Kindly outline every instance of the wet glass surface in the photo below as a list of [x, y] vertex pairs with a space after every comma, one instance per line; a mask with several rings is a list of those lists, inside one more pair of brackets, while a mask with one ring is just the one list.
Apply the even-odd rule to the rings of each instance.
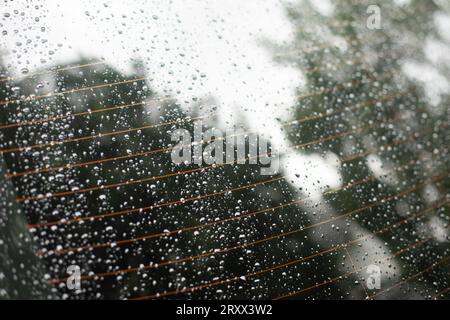
[[449, 178], [450, 5], [445, 1], [400, 0], [376, 4], [368, 1], [135, 1], [125, 4], [118, 1], [23, 1], [1, 1], [0, 10], [0, 149], [2, 156], [0, 214], [0, 298], [129, 299], [444, 299], [449, 297], [450, 266], [449, 227]]

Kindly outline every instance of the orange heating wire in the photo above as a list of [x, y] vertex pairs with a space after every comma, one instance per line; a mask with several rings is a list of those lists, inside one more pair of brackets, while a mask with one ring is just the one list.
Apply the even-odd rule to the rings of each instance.
[[[200, 225], [183, 228], [169, 232], [158, 233], [140, 237], [110, 242], [105, 244], [89, 245], [83, 247], [63, 249], [62, 250], [50, 251], [52, 253], [61, 254], [80, 249], [98, 248], [108, 246], [113, 243], [117, 245], [130, 242], [169, 235], [178, 233], [184, 231], [190, 231], [201, 228], [211, 226], [217, 224], [221, 224], [235, 220], [239, 220], [247, 217], [252, 216], [284, 207], [297, 203], [301, 203], [309, 198], [303, 199], [292, 201], [292, 202], [261, 210], [249, 213], [239, 216], [215, 221]], [[415, 190], [428, 181], [426, 181], [396, 195], [383, 199], [378, 202], [359, 209], [355, 210], [348, 214], [344, 215], [345, 216], [368, 209], [375, 206], [382, 204], [383, 201], [391, 200], [391, 198], [402, 196]], [[374, 175], [349, 184], [339, 188], [326, 191], [324, 194], [334, 193], [335, 192], [343, 189], [347, 189], [356, 185], [368, 182], [374, 180]], [[441, 180], [447, 176], [447, 173], [442, 175], [434, 177], [430, 180], [435, 182]], [[402, 170], [417, 161], [413, 160], [408, 164], [403, 166]], [[351, 155], [350, 159], [353, 160], [355, 157]], [[339, 215], [336, 219], [341, 217]]]
[[[383, 204], [386, 204], [386, 202], [413, 192], [417, 190], [421, 186], [428, 182], [423, 182], [407, 190], [402, 191], [396, 195], [384, 198], [375, 203], [370, 204], [364, 207], [356, 209], [323, 221], [301, 228], [266, 237], [258, 240], [230, 247], [218, 249], [214, 249], [204, 253], [192, 256], [166, 261], [161, 261], [157, 263], [153, 263], [143, 267], [123, 269], [114, 271], [98, 273], [89, 275], [85, 275], [81, 277], [81, 280], [89, 280], [98, 277], [104, 277], [124, 274], [128, 273], [160, 268], [168, 265], [192, 261], [214, 255], [221, 254], [240, 249], [242, 249], [269, 241], [299, 233], [312, 228], [315, 228], [324, 224], [335, 221], [339, 219], [353, 215]], [[53, 283], [64, 282], [68, 278], [55, 278], [48, 280]], [[352, 187], [363, 182], [359, 181], [333, 191], [335, 191]], [[435, 182], [444, 178], [443, 176], [437, 176], [433, 178]], [[331, 193], [332, 191], [326, 192]]]
[[[153, 176], [146, 178], [131, 180], [105, 185], [97, 186], [71, 191], [67, 191], [56, 193], [47, 193], [47, 195], [41, 195], [30, 197], [16, 198], [17, 202], [33, 201], [59, 197], [64, 197], [77, 194], [120, 187], [121, 186], [127, 186], [155, 180], [178, 175], [202, 171], [222, 167], [226, 165], [231, 165], [235, 164], [235, 160], [220, 164], [216, 164], [198, 168], [175, 172], [158, 176]], [[340, 133], [330, 136], [290, 147], [287, 149], [295, 149], [331, 140], [367, 129], [375, 126], [375, 124]], [[258, 156], [253, 156], [246, 159], [252, 159]]]
[[[300, 294], [315, 288], [335, 282], [340, 280], [344, 277], [351, 274], [358, 272], [364, 269], [366, 267], [360, 267], [358, 271], [354, 272], [350, 272], [335, 278], [328, 281], [326, 281], [320, 284], [317, 284], [314, 286], [290, 293], [276, 298], [273, 300], [278, 300], [283, 299]], [[374, 297], [384, 292], [381, 291], [373, 295], [367, 297], [368, 299], [372, 299]], [[385, 291], [391, 289], [399, 285], [399, 283], [397, 283], [397, 284], [385, 290], [382, 291]], [[423, 271], [413, 276], [414, 278], [424, 272]], [[432, 239], [432, 237], [430, 237], [422, 241], [428, 241]], [[446, 205], [448, 205], [449, 201], [446, 201]], [[408, 279], [404, 281], [404, 282], [408, 281]], [[428, 269], [431, 267], [427, 268]]]
[[[65, 165], [46, 168], [34, 170], [30, 170], [17, 173], [9, 173], [4, 176], [10, 178], [25, 176], [34, 174], [45, 173], [53, 171], [58, 171], [72, 169], [74, 168], [88, 166], [96, 164], [100, 164], [109, 162], [123, 160], [143, 156], [155, 154], [165, 152], [171, 151], [175, 147], [167, 147], [163, 148], [135, 153], [124, 155], [111, 157], [102, 159], [83, 162], [79, 163], [71, 164], [70, 163]], [[183, 147], [188, 146], [194, 145], [191, 143], [182, 145]], [[219, 138], [218, 140], [223, 140]]]
[[[368, 267], [371, 264], [361, 267], [353, 271], [351, 271], [337, 277], [333, 278], [303, 289], [280, 296], [274, 298], [271, 300], [282, 300], [290, 297], [299, 295], [317, 288], [337, 282], [348, 276], [361, 271]], [[402, 249], [387, 257], [377, 260], [379, 262], [385, 260], [389, 260], [411, 249], [422, 245], [426, 243], [432, 239], [432, 237], [429, 237], [423, 240], [420, 240]]]
[[[56, 72], [73, 69], [80, 68], [101, 64], [107, 63], [103, 61], [99, 61], [97, 62], [89, 63], [71, 66], [60, 68], [55, 69], [57, 70], [49, 70], [35, 73], [26, 77], [27, 78], [38, 75], [46, 74]], [[30, 101], [38, 99], [41, 99], [68, 93], [74, 93], [66, 91], [67, 92], [50, 93], [46, 95], [36, 96], [30, 96], [24, 99], [19, 99], [8, 101], [9, 100], [0, 101], [0, 105], [4, 105], [10, 103], [19, 103], [25, 101]], [[301, 52], [303, 53], [308, 53], [328, 48], [335, 47], [334, 45], [327, 45], [323, 45], [317, 46], [317, 48], [306, 49]], [[0, 78], [0, 82], [18, 80], [10, 77], [3, 77], [5, 78]], [[97, 86], [90, 86], [92, 87], [87, 87], [82, 91], [92, 88], [92, 89], [97, 88], [101, 88]], [[147, 78], [137, 78], [131, 81], [139, 81], [144, 80]], [[120, 82], [116, 84], [121, 84], [125, 82]], [[317, 68], [312, 68], [310, 69], [314, 70]]]
[[14, 128], [19, 127], [32, 125], [45, 123], [64, 119], [74, 117], [89, 115], [95, 114], [103, 112], [107, 112], [120, 109], [121, 110], [128, 108], [136, 107], [145, 105], [146, 102], [155, 101], [160, 101], [171, 100], [168, 98], [158, 98], [154, 99], [150, 99], [145, 101], [121, 105], [116, 105], [100, 109], [90, 110], [86, 111], [55, 116], [34, 120], [25, 121], [21, 122], [5, 124], [4, 125], [0, 125], [0, 129]]
[[64, 95], [75, 93], [102, 88], [109, 87], [117, 86], [130, 83], [143, 81], [147, 80], [147, 77], [137, 77], [139, 78], [130, 79], [114, 82], [94, 85], [92, 86], [82, 87], [65, 91], [57, 92], [51, 92], [43, 95], [33, 96], [34, 95], [24, 98], [12, 100], [6, 100], [0, 101], [0, 105], [17, 104], [24, 102], [28, 102], [33, 101], [50, 98], [61, 96], [66, 96]]
[[[69, 169], [104, 163], [108, 162], [121, 160], [160, 153], [171, 151], [176, 147], [166, 147], [163, 148], [135, 153], [119, 156], [115, 156], [107, 158], [78, 163], [52, 167], [34, 170], [25, 171], [17, 173], [9, 173], [4, 176], [7, 178], [11, 178], [29, 175], [33, 174], [44, 173], [54, 171], [60, 171], [64, 169]], [[243, 135], [248, 135], [254, 132], [246, 132], [242, 134], [234, 134], [227, 137], [233, 137]], [[182, 144], [183, 147], [193, 146], [195, 143], [190, 143], [188, 144]], [[224, 140], [224, 138], [217, 138], [216, 141]], [[210, 142], [214, 140], [210, 140], [205, 142]]]
[[[245, 189], [283, 179], [285, 177], [278, 177], [247, 185], [225, 190], [185, 199], [148, 206], [140, 208], [131, 209], [127, 209], [99, 215], [76, 218], [68, 220], [40, 223], [28, 225], [28, 228], [37, 228], [55, 225], [64, 224], [89, 220], [93, 220], [120, 215], [128, 214], [136, 212], [140, 212], [151, 209], [194, 201], [209, 197]], [[87, 192], [97, 190], [104, 190], [108, 188], [112, 188], [150, 181], [175, 176], [182, 174], [187, 174], [195, 172], [204, 171], [213, 168], [217, 168], [229, 164], [234, 164], [234, 160], [233, 162], [225, 163], [218, 165], [212, 165], [168, 174], [136, 180], [112, 184], [107, 186], [93, 187], [92, 188], [79, 190], [79, 192]], [[367, 128], [374, 127], [374, 124], [362, 128], [358, 128], [347, 132], [337, 134], [332, 136], [301, 144], [288, 148], [289, 149], [294, 149], [330, 140], [356, 132]], [[58, 196], [62, 196], [76, 194], [72, 190], [71, 192], [57, 195]], [[16, 201], [23, 202], [27, 199], [19, 199]]]
[[[303, 258], [292, 261], [266, 269], [248, 274], [243, 276], [236, 277], [228, 279], [215, 281], [208, 284], [198, 286], [189, 288], [183, 290], [168, 292], [157, 294], [150, 296], [143, 297], [144, 299], [149, 298], [154, 298], [183, 293], [190, 292], [202, 289], [227, 283], [233, 282], [269, 272], [273, 271], [305, 261], [318, 256], [328, 253], [340, 250], [347, 246], [358, 242], [365, 238], [374, 237], [372, 236], [376, 234], [380, 234], [400, 225], [429, 211], [440, 205], [433, 205], [433, 206], [422, 211], [417, 214], [404, 219], [390, 226], [383, 229], [377, 231], [369, 235], [361, 237], [357, 239], [332, 248], [327, 249]], [[449, 201], [445, 202], [448, 203]]]
[[[144, 105], [146, 102], [155, 101], [169, 101], [174, 98], [152, 98], [154, 99], [149, 99], [145, 101], [134, 103], [122, 105], [117, 105], [95, 110], [92, 110], [75, 113], [70, 113], [63, 115], [55, 116], [41, 119], [26, 121], [19, 122], [0, 125], [0, 129], [14, 128], [19, 127], [32, 125], [44, 123], [51, 121], [61, 120], [66, 118], [82, 116], [89, 115], [97, 113], [113, 111], [113, 110], [122, 109]], [[308, 96], [309, 98], [310, 94], [303, 95], [297, 96], [297, 98], [301, 99]], [[306, 71], [308, 72], [315, 71], [313, 70], [318, 68], [311, 68], [311, 71]]]
[[432, 296], [432, 299], [435, 300], [441, 296], [442, 295], [448, 292], [449, 290], [450, 292], [450, 286], [448, 287], [447, 287], [438, 292]]
[[[137, 180], [130, 180], [110, 185], [106, 185], [87, 188], [74, 191], [68, 191], [56, 193], [49, 193], [46, 195], [41, 195], [30, 197], [17, 198], [16, 200], [19, 202], [40, 200], [49, 198], [66, 196], [76, 194], [114, 187], [139, 183], [154, 180], [156, 177], [150, 177]], [[78, 166], [94, 164], [117, 160], [122, 160], [139, 155], [140, 156], [154, 154], [162, 152], [166, 152], [171, 150], [175, 147], [167, 147], [160, 149], [147, 151], [129, 155], [112, 157], [110, 158], [91, 161], [82, 163], [77, 165], [57, 167], [58, 169], [67, 168], [72, 168]], [[288, 125], [296, 124], [314, 119], [320, 117], [333, 115], [335, 113], [329, 113], [329, 114], [313, 116], [290, 122]], [[200, 170], [212, 167], [219, 167], [231, 163], [225, 163], [212, 166], [203, 167], [186, 171], [189, 173], [194, 172], [191, 170]], [[333, 139], [342, 135], [346, 135], [348, 133], [339, 133], [333, 136], [325, 138], [328, 139]], [[305, 145], [319, 143], [324, 141], [322, 138], [308, 143]], [[25, 172], [28, 174], [37, 172], [32, 170]], [[301, 144], [293, 147], [302, 147], [306, 144]], [[51, 168], [43, 169], [44, 170], [51, 170]], [[202, 118], [193, 118], [192, 120]], [[219, 138], [218, 140], [223, 140], [223, 138]], [[192, 145], [192, 144], [187, 144], [187, 146]], [[15, 175], [11, 174], [8, 177]]]
[[401, 220], [396, 223], [372, 233], [347, 242], [332, 248], [329, 248], [313, 254], [306, 257], [294, 260], [255, 272], [249, 273], [245, 275], [219, 280], [217, 280], [204, 284], [190, 287], [180, 290], [168, 291], [145, 296], [137, 297], [132, 299], [152, 299], [177, 295], [200, 290], [211, 287], [230, 283], [238, 281], [245, 281], [249, 278], [257, 276], [293, 265], [300, 263], [321, 255], [340, 250], [349, 245], [351, 245], [360, 241], [374, 236], [375, 235], [381, 234], [393, 228], [396, 228], [412, 219], [422, 215], [431, 210], [444, 204], [447, 205], [450, 201], [448, 200], [443, 202], [433, 205], [413, 215]]
[[27, 126], [45, 123], [52, 121], [55, 121], [69, 118], [89, 115], [106, 112], [113, 111], [119, 109], [123, 109], [135, 107], [142, 106], [147, 102], [157, 101], [161, 102], [173, 100], [173, 98], [167, 97], [165, 98], [157, 98], [147, 99], [146, 101], [138, 102], [131, 103], [122, 105], [116, 105], [99, 109], [72, 113], [68, 113], [63, 115], [53, 116], [45, 118], [33, 120], [25, 121], [14, 123], [9, 123], [0, 125], [0, 129], [16, 128], [18, 127]]
[[[231, 162], [226, 162], [222, 164], [211, 165], [204, 167], [175, 172], [158, 176], [153, 176], [146, 178], [134, 180], [129, 180], [112, 184], [98, 186], [82, 189], [71, 191], [67, 191], [56, 193], [48, 193], [45, 195], [34, 196], [34, 197], [19, 198], [15, 199], [19, 202], [24, 202], [41, 200], [51, 198], [71, 196], [72, 195], [101, 190], [103, 190], [125, 186], [144, 183], [145, 182], [186, 174], [218, 168], [227, 165], [234, 165], [235, 161]], [[361, 128], [357, 128], [360, 130], [353, 130], [342, 133], [337, 134], [330, 137], [323, 138], [313, 141], [306, 143], [301, 144], [288, 148], [291, 149], [297, 149], [301, 147], [304, 147], [331, 140], [373, 127], [375, 125], [371, 125]], [[248, 158], [249, 159], [255, 158], [257, 157], [253, 156]]]
[[[69, 169], [86, 166], [120, 160], [164, 152], [171, 151], [174, 147], [167, 147], [164, 148], [142, 152], [129, 154], [121, 156], [116, 156], [102, 159], [83, 162], [76, 164], [69, 164], [34, 170], [29, 170], [17, 173], [9, 173], [4, 176], [8, 178], [11, 178], [53, 171]], [[379, 102], [392, 99], [409, 91], [407, 91], [397, 94], [387, 95], [379, 99], [372, 99], [358, 103], [354, 105], [338, 109], [332, 112], [326, 112], [311, 116], [306, 117], [288, 122], [283, 124], [282, 127], [293, 125], [297, 125], [305, 122], [335, 115], [369, 105], [375, 102]], [[192, 143], [190, 143], [183, 146], [192, 146]], [[252, 132], [242, 133], [244, 134], [248, 134]], [[233, 136], [240, 136], [239, 135], [231, 135]]]
[[[101, 135], [105, 136], [110, 135], [115, 133], [113, 131], [108, 133], [100, 133], [95, 135], [63, 140], [47, 142], [48, 143], [33, 144], [33, 145], [3, 149], [0, 150], [1, 153], [7, 153], [20, 152], [36, 148], [41, 148], [64, 144], [65, 143], [84, 140], [92, 139], [92, 137], [96, 137]], [[301, 99], [334, 90], [335, 88], [345, 86], [345, 84], [341, 84], [334, 87], [320, 90], [319, 91], [305, 94], [298, 97], [297, 98]], [[96, 112], [100, 112], [116, 109], [123, 108], [126, 106], [133, 106], [131, 105], [126, 105], [122, 106], [118, 106], [102, 109], [100, 109]], [[86, 111], [86, 112], [79, 113], [85, 115], [93, 112]], [[358, 83], [363, 80], [355, 80], [351, 83]], [[33, 120], [35, 121], [39, 121], [46, 122], [50, 120], [43, 121], [41, 120]], [[370, 83], [378, 79], [374, 78]], [[409, 91], [405, 91], [400, 94], [404, 94]], [[388, 76], [384, 75], [380, 79]], [[391, 95], [386, 95], [387, 98]], [[12, 125], [11, 123], [6, 126]], [[59, 117], [65, 117], [64, 115]], [[159, 100], [164, 99], [163, 97]], [[375, 100], [374, 98], [370, 100]], [[133, 129], [138, 129], [137, 127]]]
[[[143, 207], [118, 211], [92, 216], [81, 217], [72, 219], [31, 224], [27, 227], [31, 229], [45, 227], [54, 225], [67, 224], [89, 220], [91, 221], [103, 218], [107, 218], [119, 215], [129, 214], [137, 212], [142, 212], [146, 210], [150, 210], [162, 207], [181, 204], [192, 201], [200, 200], [208, 197], [226, 194], [229, 192], [233, 192], [272, 182], [283, 179], [285, 177], [278, 177], [280, 178], [271, 179], [251, 184], [204, 195], [190, 198], [184, 199]], [[214, 165], [167, 174], [160, 176], [147, 178], [143, 179], [124, 182], [119, 184], [109, 185], [109, 187], [116, 187], [125, 185], [129, 185], [133, 183], [138, 183], [175, 176], [182, 174], [187, 174], [200, 171], [204, 171], [211, 168], [216, 168], [228, 164], [234, 164], [234, 162], [226, 163], [219, 165]], [[337, 137], [346, 135], [375, 126], [375, 123], [366, 127], [360, 128], [346, 132], [341, 133], [328, 137], [287, 148], [290, 149], [295, 149], [306, 146], [333, 139]], [[96, 187], [95, 190], [100, 189], [107, 189], [104, 185], [103, 187]], [[93, 191], [94, 189], [92, 188], [87, 191]], [[87, 192], [85, 188], [83, 192]]]
[[134, 82], [144, 81], [148, 78], [144, 77], [138, 77], [140, 78], [130, 79], [114, 82], [101, 84], [73, 89], [65, 91], [57, 92], [51, 92], [44, 95], [34, 96], [30, 96], [26, 98], [19, 99], [13, 100], [8, 100], [0, 101], [0, 105], [17, 104], [23, 102], [27, 102], [39, 100], [49, 98], [67, 95], [68, 94], [80, 92], [108, 87], [111, 87]]
[[[307, 291], [320, 287], [324, 285], [327, 285], [343, 279], [343, 277], [359, 272], [365, 268], [370, 265], [367, 265], [367, 266], [359, 268], [359, 270], [354, 270], [356, 271], [346, 273], [335, 278], [310, 287], [281, 296], [273, 299], [275, 300], [279, 300], [287, 298], [293, 296], [298, 295]], [[404, 282], [408, 281], [412, 278], [417, 276], [424, 272], [425, 271], [422, 271], [412, 277], [408, 278]], [[450, 290], [450, 286], [449, 288], [443, 290], [435, 295], [434, 298], [436, 297], [443, 292], [447, 291], [445, 290]], [[382, 293], [381, 291], [371, 296], [366, 297], [369, 299]], [[421, 243], [426, 242], [432, 239], [432, 237], [420, 241]], [[391, 289], [399, 285], [399, 283], [397, 283], [397, 284], [383, 291], [386, 291]], [[431, 267], [428, 268], [424, 270], [432, 269], [431, 268]], [[447, 204], [450, 202], [448, 201], [445, 203]], [[380, 259], [382, 260], [386, 259], [385, 257], [384, 259]], [[404, 249], [400, 250], [403, 251]]]
[[[112, 245], [120, 245], [128, 243], [178, 234], [182, 232], [198, 230], [199, 229], [229, 222], [236, 221], [253, 216], [289, 206], [302, 203], [310, 197], [306, 197], [308, 198], [295, 200], [288, 203], [278, 205], [273, 207], [260, 210], [220, 220], [216, 220], [203, 224], [181, 228], [175, 230], [147, 235], [134, 238], [112, 241], [106, 243], [85, 245], [78, 247], [56, 250], [51, 250], [47, 252], [38, 252], [38, 255], [51, 254], [64, 254], [70, 252], [78, 252], [82, 250], [94, 249], [108, 247]], [[410, 192], [412, 192], [427, 182], [424, 182], [413, 187], [394, 196], [388, 197], [367, 206], [354, 211], [348, 214], [349, 215], [356, 212], [362, 211], [381, 204], [385, 201], [389, 201], [394, 197], [398, 197]], [[324, 195], [344, 189], [349, 188], [355, 185], [368, 182], [374, 179], [374, 177], [370, 177], [371, 179], [365, 178], [357, 182], [354, 182], [342, 187], [324, 192]], [[361, 153], [357, 156], [353, 155], [343, 160], [342, 162], [351, 161], [359, 157], [363, 157], [366, 155], [371, 153], [372, 150]], [[437, 181], [442, 179], [447, 175], [442, 175], [432, 178], [432, 181]], [[393, 144], [389, 144], [381, 147], [386, 148]]]
[[[416, 216], [414, 216], [412, 217], [410, 217], [407, 219], [406, 220], [410, 219], [414, 217]], [[246, 246], [246, 244], [242, 245], [245, 246]], [[446, 204], [448, 202], [447, 200]], [[184, 260], [183, 258], [182, 260]]]
[[[26, 74], [25, 79], [34, 77], [40, 75], [55, 73], [62, 71], [76, 69], [83, 68], [96, 65], [104, 64], [107, 62], [101, 61], [94, 61], [96, 62], [82, 64], [74, 65], [65, 67], [57, 68], [41, 71], [27, 75]], [[11, 81], [21, 80], [20, 78], [4, 77], [0, 78], [0, 82]]]
[[[200, 225], [183, 228], [169, 232], [165, 232], [136, 238], [122, 240], [110, 242], [105, 244], [89, 245], [83, 247], [64, 249], [55, 251], [51, 250], [50, 253], [60, 254], [79, 249], [83, 249], [103, 247], [107, 246], [113, 243], [117, 245], [119, 244], [152, 238], [163, 236], [166, 236], [188, 230], [191, 231], [199, 228], [206, 227], [211, 225], [220, 224], [228, 221], [237, 220], [250, 216], [262, 213], [304, 201], [305, 199], [300, 199], [302, 200], [297, 200], [271, 208], [268, 208], [254, 212], [249, 213], [236, 217], [228, 218], [223, 220], [219, 220]], [[342, 189], [348, 188], [352, 186], [370, 181], [376, 179], [372, 175], [371, 177], [362, 179], [362, 180], [355, 182], [337, 189], [328, 190], [324, 194], [332, 193]], [[435, 181], [443, 179], [446, 175], [445, 173], [444, 175], [433, 177], [432, 180]], [[371, 153], [373, 151], [365, 151], [367, 152], [359, 153], [358, 157], [361, 157]], [[353, 155], [342, 161], [348, 161], [353, 160], [358, 156]], [[408, 164], [402, 166], [406, 168], [411, 164], [417, 162], [417, 160], [413, 160]], [[382, 148], [388, 148], [391, 144], [382, 146]], [[374, 204], [367, 207], [363, 208], [363, 210], [376, 205]], [[414, 189], [419, 187], [421, 185], [417, 185]], [[403, 192], [396, 196], [399, 196], [405, 192]], [[398, 168], [394, 169], [398, 171]], [[387, 200], [383, 199], [379, 201]]]
[[188, 119], [190, 121], [196, 120], [208, 117], [212, 115], [213, 114], [207, 115], [194, 118], [186, 118], [179, 120], [175, 120], [167, 122], [156, 124], [152, 124], [139, 127], [135, 127], [127, 129], [120, 130], [104, 133], [99, 133], [94, 135], [86, 136], [75, 138], [71, 138], [59, 141], [53, 141], [46, 143], [32, 145], [30, 146], [5, 149], [0, 150], [0, 153], [7, 153], [20, 152], [31, 149], [36, 148], [52, 147], [57, 145], [61, 145], [67, 143], [77, 142], [96, 139], [111, 136], [134, 132], [146, 129], [152, 128], [179, 123], [184, 121]]
[[[263, 211], [267, 211], [271, 209], [274, 209], [272, 208], [268, 208], [270, 209], [261, 210]], [[366, 208], [360, 209], [359, 210], [359, 211], [363, 210], [363, 209], [368, 209]], [[371, 205], [368, 207], [376, 205], [374, 204], [372, 205]], [[243, 246], [247, 246], [250, 244], [247, 244]], [[406, 191], [402, 192], [404, 193], [408, 192]], [[401, 196], [399, 195], [401, 194], [397, 195], [395, 196]], [[163, 263], [164, 265], [167, 263]], [[244, 216], [240, 217], [243, 218], [243, 217]], [[382, 199], [385, 200], [387, 199]], [[324, 223], [326, 222], [321, 222]], [[353, 156], [352, 158], [354, 158]], [[348, 187], [347, 185], [346, 187]], [[185, 260], [184, 258], [183, 260]], [[175, 262], [177, 262], [176, 260]], [[190, 261], [190, 258], [189, 259]]]
[[[255, 184], [249, 186], [248, 185], [211, 194], [204, 195], [199, 197], [195, 197], [182, 200], [181, 199], [173, 202], [132, 209], [128, 209], [99, 215], [77, 218], [69, 220], [62, 220], [58, 221], [33, 224], [28, 225], [28, 228], [32, 229], [37, 228], [55, 225], [64, 224], [89, 220], [93, 221], [97, 219], [119, 215], [127, 214], [137, 212], [141, 212], [147, 210], [170, 205], [174, 205], [182, 203], [189, 201], [193, 201], [207, 197], [226, 193], [244, 189], [255, 186]], [[220, 165], [206, 167], [188, 170], [164, 175], [156, 177], [151, 177], [148, 179], [160, 179], [168, 177], [200, 171], [209, 169], [210, 168], [215, 168], [220, 166]], [[311, 145], [318, 142], [322, 142], [328, 140], [336, 138], [338, 136], [343, 136], [348, 134], [352, 132], [345, 132], [334, 136], [328, 137], [314, 141], [302, 144], [292, 147], [293, 148], [297, 148], [306, 146]], [[261, 184], [272, 182], [272, 178], [271, 180], [263, 181], [256, 183]], [[366, 129], [364, 128], [357, 128], [357, 130]], [[132, 182], [140, 182], [142, 181], [136, 180]], [[371, 152], [367, 151], [366, 154]], [[131, 183], [125, 183], [127, 185]]]
[[186, 200], [179, 200], [171, 201], [140, 208], [131, 209], [127, 209], [99, 215], [75, 218], [68, 220], [63, 220], [51, 222], [47, 222], [28, 225], [26, 226], [30, 229], [33, 229], [45, 227], [54, 225], [69, 224], [77, 222], [86, 221], [93, 221], [98, 219], [114, 217], [115, 216], [129, 214], [137, 212], [141, 212], [162, 207], [171, 206], [181, 204], [188, 202], [201, 200], [209, 197], [221, 195], [238, 191], [277, 181], [284, 179], [284, 177], [277, 177], [251, 184], [221, 191], [207, 194], [200, 196], [184, 199]]

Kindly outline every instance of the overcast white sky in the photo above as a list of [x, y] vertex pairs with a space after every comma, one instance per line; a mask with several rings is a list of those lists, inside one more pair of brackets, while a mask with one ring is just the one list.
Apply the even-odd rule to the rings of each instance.
[[165, 91], [181, 101], [192, 101], [192, 97], [202, 98], [212, 96], [222, 105], [231, 108], [238, 106], [258, 111], [264, 109], [267, 103], [272, 112], [278, 110], [274, 106], [291, 105], [294, 100], [294, 88], [300, 84], [300, 76], [296, 67], [284, 68], [272, 61], [273, 54], [260, 41], [267, 40], [279, 43], [291, 39], [291, 26], [285, 14], [283, 5], [278, 1], [260, 1], [256, 0], [236, 1], [77, 1], [49, 1], [35, 2], [43, 5], [41, 9], [27, 8], [22, 3], [24, 15], [12, 13], [19, 5], [13, 2], [4, 11], [11, 14], [6, 25], [8, 35], [2, 38], [3, 46], [9, 49], [9, 61], [14, 72], [24, 67], [29, 69], [44, 68], [58, 62], [63, 63], [77, 58], [80, 54], [102, 58], [118, 67], [126, 70], [132, 59], [139, 59], [146, 63], [151, 86], [160, 92]]

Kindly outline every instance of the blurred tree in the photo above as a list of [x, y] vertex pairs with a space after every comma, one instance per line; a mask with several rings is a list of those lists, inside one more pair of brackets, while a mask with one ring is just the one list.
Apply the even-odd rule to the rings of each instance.
[[[5, 177], [7, 169], [2, 156], [0, 156], [0, 193], [2, 196], [0, 203], [0, 299], [27, 299], [56, 298], [51, 294], [50, 287], [44, 277], [44, 268], [34, 253], [30, 236], [26, 226], [26, 221], [25, 216], [16, 202], [14, 190], [10, 182]], [[8, 97], [8, 89], [4, 86], [0, 86], [0, 100], [3, 101]], [[0, 76], [4, 70], [0, 59]]]
[[[405, 75], [405, 65], [413, 60], [427, 65], [424, 42], [441, 38], [433, 24], [433, 16], [443, 8], [437, 2], [411, 1], [403, 5], [382, 2], [378, 3], [381, 14], [381, 30], [369, 30], [366, 24], [368, 7], [375, 3], [368, 1], [341, 1], [332, 3], [333, 9], [329, 16], [322, 15], [307, 1], [303, 1], [288, 8], [288, 13], [297, 29], [295, 44], [288, 48], [283, 48], [277, 56], [281, 61], [299, 64], [306, 77], [305, 92], [317, 92], [300, 99], [295, 114], [296, 119], [319, 115], [316, 120], [290, 127], [288, 135], [293, 144], [304, 143], [318, 137], [349, 132], [341, 138], [315, 145], [310, 151], [324, 156], [331, 151], [343, 161], [352, 154], [367, 153], [364, 157], [342, 162], [340, 171], [343, 186], [362, 179], [376, 178], [365, 183], [325, 196], [322, 217], [335, 217], [348, 212], [355, 212], [341, 220], [340, 228], [327, 228], [324, 232], [329, 239], [338, 230], [346, 230], [348, 238], [356, 238], [360, 232], [364, 234], [377, 232], [433, 205], [432, 212], [407, 221], [403, 227], [377, 235], [381, 240], [379, 250], [386, 244], [391, 253], [432, 235], [432, 241], [395, 259], [401, 265], [395, 270], [396, 264], [381, 264], [384, 277], [391, 278], [382, 283], [385, 287], [424, 269], [432, 263], [448, 255], [448, 236], [445, 240], [436, 235], [436, 221], [448, 226], [449, 214], [448, 207], [439, 205], [449, 194], [448, 170], [450, 165], [448, 154], [449, 137], [446, 128], [449, 122], [448, 94], [441, 96], [441, 102], [436, 107], [427, 96], [427, 92]], [[438, 266], [434, 271], [423, 275], [426, 280], [412, 283], [412, 287], [421, 288], [419, 292], [413, 293], [398, 288], [390, 293], [390, 297], [429, 297], [444, 287], [449, 280], [442, 281], [442, 276], [449, 273], [449, 266]], [[347, 251], [358, 266], [368, 265], [383, 255], [362, 247]], [[351, 297], [364, 298], [367, 294], [362, 286], [355, 284]], [[358, 210], [386, 198], [386, 202], [364, 211]], [[357, 280], [365, 282], [366, 273], [357, 273]], [[336, 298], [335, 289], [331, 288], [329, 297]], [[323, 293], [318, 292], [317, 297], [323, 297]], [[376, 170], [377, 163], [382, 165]]]

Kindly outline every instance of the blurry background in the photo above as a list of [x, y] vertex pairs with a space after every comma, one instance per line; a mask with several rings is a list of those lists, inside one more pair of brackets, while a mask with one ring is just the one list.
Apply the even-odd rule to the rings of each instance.
[[[265, 299], [280, 298], [323, 299], [446, 298], [449, 294], [448, 240], [449, 200], [449, 125], [450, 7], [446, 1], [397, 1], [387, 2], [323, 1], [174, 1], [163, 3], [156, 1], [110, 2], [82, 1], [72, 4], [59, 1], [1, 2], [0, 132], [3, 167], [0, 249], [0, 297], [65, 298], [238, 298]], [[193, 131], [193, 120], [201, 118], [206, 128], [242, 128], [248, 133], [258, 133], [270, 142], [281, 158], [280, 174], [262, 177], [259, 166], [230, 164], [219, 166], [173, 165], [170, 156], [170, 132], [181, 127]], [[66, 289], [67, 266], [78, 265], [83, 273], [80, 293]], [[382, 288], [371, 290], [366, 284], [370, 264], [380, 267]], [[367, 27], [374, 13], [367, 8], [375, 3], [380, 12], [380, 29]]]

